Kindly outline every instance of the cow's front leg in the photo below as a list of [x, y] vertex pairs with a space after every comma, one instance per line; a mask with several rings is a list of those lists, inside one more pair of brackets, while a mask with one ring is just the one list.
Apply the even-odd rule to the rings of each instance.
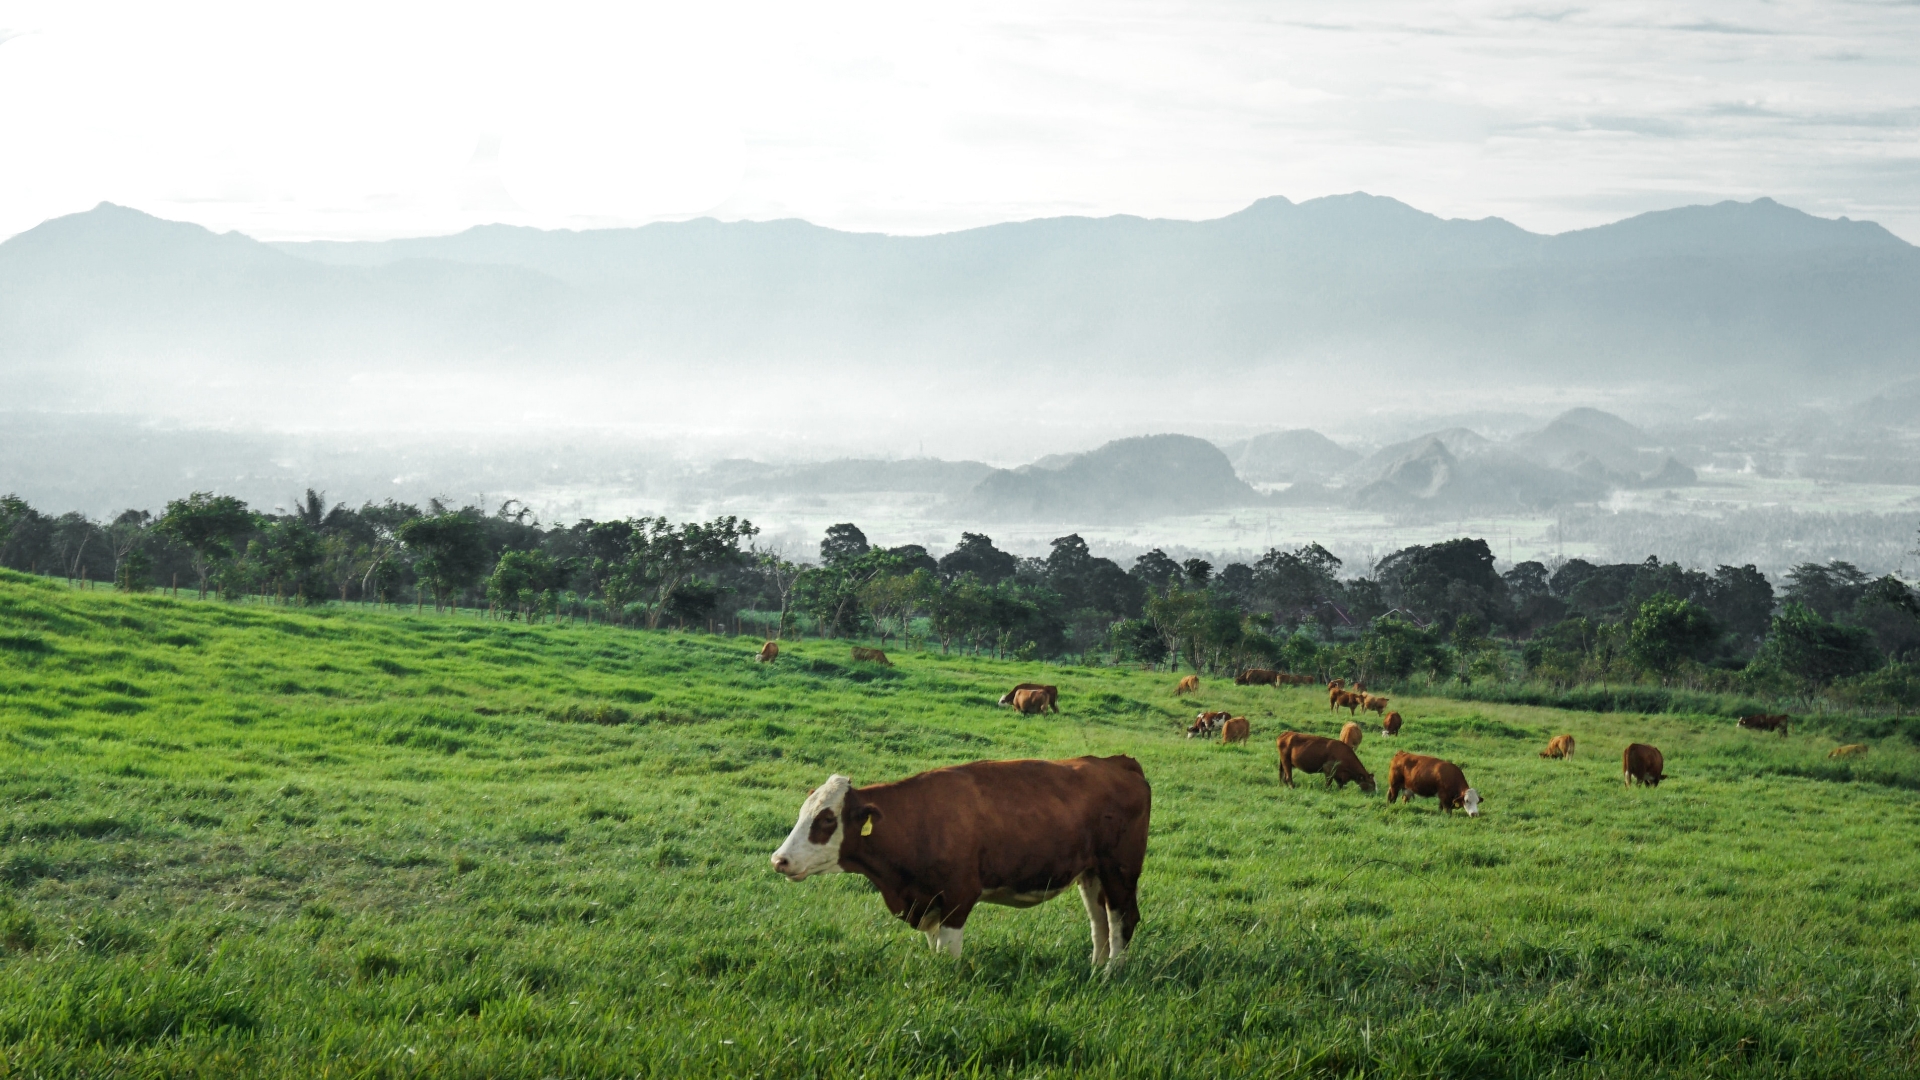
[[1099, 881], [1093, 874], [1085, 874], [1079, 878], [1077, 884], [1090, 922], [1093, 946], [1092, 965], [1096, 971], [1106, 963], [1109, 955], [1110, 932], [1108, 915]]
[[934, 940], [934, 948], [938, 951], [944, 950], [952, 957], [956, 959], [960, 958], [962, 951], [963, 928], [940, 926], [932, 936]]

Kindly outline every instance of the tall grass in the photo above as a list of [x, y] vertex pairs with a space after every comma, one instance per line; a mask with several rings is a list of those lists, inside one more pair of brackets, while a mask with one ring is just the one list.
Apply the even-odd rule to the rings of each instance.
[[[1330, 732], [1339, 726], [1320, 692], [1205, 683], [1198, 698], [1172, 699], [1169, 675], [896, 652], [894, 669], [851, 663], [843, 643], [807, 639], [761, 666], [747, 640], [343, 610], [297, 611], [72, 591], [0, 576], [0, 1072], [52, 1076], [938, 1076], [1912, 1076], [1916, 1068], [1920, 751], [1891, 733], [1860, 758], [1828, 760], [1829, 735], [1759, 736], [1707, 716], [1569, 712], [1512, 704], [1403, 697], [1403, 737], [1368, 736], [1360, 755], [1383, 780], [1390, 748], [1436, 753], [1461, 763], [1487, 800], [1480, 819], [1275, 780], [1269, 740], [1282, 728]], [[981, 908], [959, 964], [930, 953], [857, 877], [786, 883], [766, 867], [807, 789], [835, 770], [867, 783], [974, 758], [1125, 752], [1141, 759], [1156, 794], [1140, 933], [1129, 969], [1110, 980], [1089, 974], [1085, 919], [1070, 897], [1029, 911]], [[1249, 749], [1184, 740], [1180, 720], [1202, 706], [1248, 714], [1257, 737]], [[1062, 688], [1062, 716], [1020, 717], [993, 704], [1007, 684], [1039, 673]], [[1635, 739], [1665, 750], [1669, 780], [1656, 790], [1621, 788], [1618, 751]], [[1565, 731], [1580, 741], [1571, 763], [1536, 757], [1547, 736]]]

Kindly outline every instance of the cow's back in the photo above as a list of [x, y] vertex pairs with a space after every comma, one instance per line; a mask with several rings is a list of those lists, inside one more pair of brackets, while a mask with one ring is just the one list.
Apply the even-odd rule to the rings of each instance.
[[1124, 844], [1131, 833], [1139, 832], [1141, 858], [1152, 795], [1141, 766], [1128, 756], [1084, 757], [1063, 761], [1025, 760], [976, 762], [933, 770], [896, 782], [859, 789], [860, 798], [874, 802], [886, 813], [890, 804], [912, 807], [912, 821], [881, 822], [873, 836], [886, 835], [889, 856], [904, 865], [960, 862], [979, 865], [986, 887], [1016, 883], [999, 879], [1019, 876], [1021, 866], [1054, 862], [1080, 864], [1100, 851]]

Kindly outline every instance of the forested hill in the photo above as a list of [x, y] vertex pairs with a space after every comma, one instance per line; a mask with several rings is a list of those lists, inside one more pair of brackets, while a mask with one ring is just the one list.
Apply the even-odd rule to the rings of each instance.
[[1432, 380], [1465, 375], [1628, 380], [1878, 379], [1911, 369], [1920, 335], [1920, 251], [1872, 223], [1817, 218], [1766, 199], [1649, 213], [1603, 227], [1544, 237], [1500, 220], [1445, 220], [1390, 199], [1354, 193], [1297, 203], [1271, 197], [1217, 221], [1055, 218], [915, 238], [841, 232], [796, 221], [725, 223], [707, 220], [580, 232], [484, 225], [453, 236], [368, 243], [259, 243], [109, 205], [49, 222], [0, 244], [0, 360], [18, 365], [240, 358], [248, 365], [448, 359], [512, 366], [558, 357], [581, 367], [698, 361], [888, 363], [948, 372], [1080, 372], [1096, 360], [1103, 375], [1239, 374], [1305, 371], [1338, 356], [1348, 374]]

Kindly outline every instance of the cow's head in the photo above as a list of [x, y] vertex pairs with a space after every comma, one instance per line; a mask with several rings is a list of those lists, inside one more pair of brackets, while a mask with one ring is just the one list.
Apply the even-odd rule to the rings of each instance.
[[1363, 793], [1372, 794], [1377, 791], [1377, 784], [1372, 774], [1363, 770], [1360, 775], [1358, 781], [1360, 789]]
[[1462, 804], [1468, 816], [1477, 816], [1481, 799], [1476, 789], [1468, 788], [1465, 792], [1462, 800]]
[[812, 875], [841, 872], [839, 862], [842, 845], [849, 827], [860, 830], [879, 817], [877, 808], [858, 804], [850, 806], [851, 782], [846, 776], [832, 775], [824, 784], [810, 792], [802, 806], [796, 824], [785, 841], [771, 857], [773, 868], [795, 882]]

